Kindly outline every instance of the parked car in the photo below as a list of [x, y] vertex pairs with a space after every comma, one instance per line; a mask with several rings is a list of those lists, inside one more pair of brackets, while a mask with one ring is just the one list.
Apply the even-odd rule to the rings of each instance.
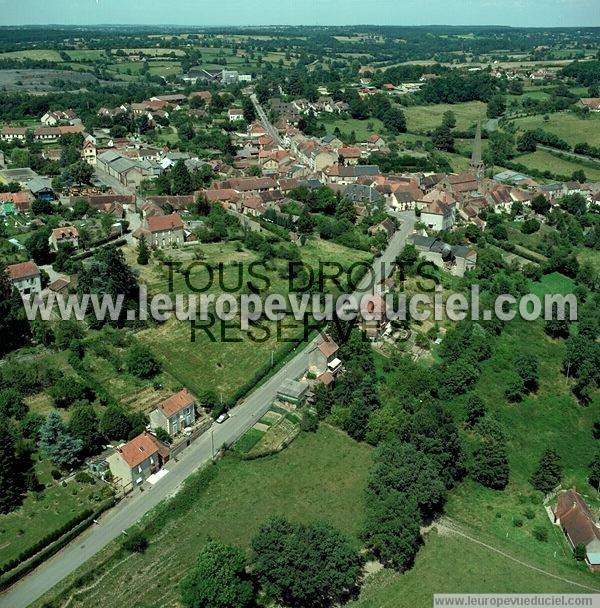
[[227, 412], [223, 412], [216, 420], [216, 423], [220, 424], [230, 418], [230, 416]]

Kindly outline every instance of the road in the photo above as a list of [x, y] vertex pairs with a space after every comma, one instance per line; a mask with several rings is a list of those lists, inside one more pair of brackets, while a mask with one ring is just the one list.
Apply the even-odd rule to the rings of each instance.
[[[105, 547], [109, 543], [121, 535], [122, 531], [133, 525], [160, 502], [176, 493], [185, 479], [213, 457], [213, 444], [216, 451], [224, 444], [231, 444], [259, 420], [268, 410], [284, 380], [300, 378], [308, 369], [309, 355], [319, 338], [317, 337], [300, 351], [278, 371], [249, 395], [244, 401], [230, 411], [230, 418], [221, 425], [215, 424], [179, 455], [178, 462], [171, 462], [167, 468], [169, 473], [156, 484], [143, 492], [135, 491], [104, 515], [97, 524], [89, 528], [70, 544], [27, 576], [0, 595], [0, 608], [24, 608], [35, 601]], [[408, 237], [414, 230], [415, 218], [413, 212], [402, 212], [395, 215], [402, 219], [402, 225], [392, 237], [385, 251], [373, 264], [376, 282], [391, 272], [393, 262], [404, 246]], [[371, 291], [372, 280], [368, 273], [361, 282], [355, 296]]]
[[284, 148], [282, 141], [276, 128], [272, 125], [267, 116], [264, 110], [260, 104], [255, 94], [252, 94], [250, 97], [254, 105], [257, 114], [260, 119], [263, 126], [269, 135], [280, 147]]

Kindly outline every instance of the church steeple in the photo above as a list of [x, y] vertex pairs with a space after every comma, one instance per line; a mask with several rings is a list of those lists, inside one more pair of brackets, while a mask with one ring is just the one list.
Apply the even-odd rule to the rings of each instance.
[[475, 139], [474, 139], [471, 159], [469, 165], [472, 172], [475, 173], [477, 180], [481, 180], [484, 175], [484, 164], [482, 158], [482, 152], [481, 129], [480, 122], [478, 121], [476, 129]]

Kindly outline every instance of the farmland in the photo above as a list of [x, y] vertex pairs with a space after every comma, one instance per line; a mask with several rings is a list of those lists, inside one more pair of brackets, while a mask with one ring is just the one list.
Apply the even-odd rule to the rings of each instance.
[[514, 160], [528, 169], [533, 169], [541, 172], [548, 171], [556, 175], [568, 177], [576, 170], [583, 169], [587, 178], [594, 181], [600, 180], [600, 164], [584, 165], [580, 162], [575, 160], [568, 160], [559, 157], [554, 153], [544, 150], [538, 150], [534, 152], [518, 156]]

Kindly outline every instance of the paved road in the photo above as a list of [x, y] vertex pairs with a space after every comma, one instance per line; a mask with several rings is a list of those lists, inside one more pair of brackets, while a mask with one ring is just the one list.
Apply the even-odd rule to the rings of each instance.
[[260, 104], [255, 94], [252, 94], [250, 97], [254, 105], [256, 112], [269, 136], [281, 147], [284, 147], [281, 139], [277, 130], [271, 123], [268, 118], [264, 110]]
[[[309, 355], [319, 338], [317, 337], [263, 384], [257, 388], [239, 405], [230, 411], [230, 419], [220, 425], [215, 424], [180, 454], [177, 462], [170, 463], [167, 467], [169, 473], [156, 484], [143, 492], [135, 491], [104, 515], [97, 524], [88, 529], [69, 545], [26, 577], [0, 595], [0, 608], [25, 608], [39, 598], [121, 534], [123, 530], [134, 524], [161, 501], [175, 493], [186, 478], [213, 457], [213, 446], [216, 451], [225, 443], [230, 444], [252, 426], [266, 413], [285, 379], [298, 379], [308, 370]], [[400, 212], [395, 215], [403, 220], [400, 229], [394, 234], [382, 256], [374, 262], [374, 275], [377, 281], [390, 273], [394, 261], [414, 229], [415, 219], [413, 212]], [[368, 273], [358, 287], [356, 296], [370, 291], [372, 282]]]

